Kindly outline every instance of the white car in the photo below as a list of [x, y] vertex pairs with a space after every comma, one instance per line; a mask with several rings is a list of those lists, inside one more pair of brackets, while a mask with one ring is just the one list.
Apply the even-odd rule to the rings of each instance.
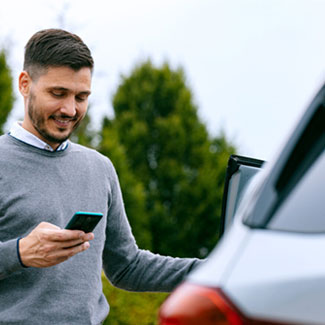
[[237, 194], [239, 187], [240, 169], [236, 171], [227, 182], [223, 224], [225, 229], [223, 236], [204, 264], [193, 271], [181, 285], [169, 296], [160, 309], [159, 320], [161, 325], [190, 325], [231, 324], [236, 325], [257, 324], [325, 324], [325, 83], [308, 108], [289, 139], [274, 161], [267, 164], [252, 179], [239, 198]]

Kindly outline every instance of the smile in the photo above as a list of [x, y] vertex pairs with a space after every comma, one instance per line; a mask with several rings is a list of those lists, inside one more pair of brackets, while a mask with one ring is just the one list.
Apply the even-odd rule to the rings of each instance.
[[75, 120], [73, 119], [60, 119], [53, 117], [54, 122], [59, 126], [62, 127], [66, 127], [73, 121]]

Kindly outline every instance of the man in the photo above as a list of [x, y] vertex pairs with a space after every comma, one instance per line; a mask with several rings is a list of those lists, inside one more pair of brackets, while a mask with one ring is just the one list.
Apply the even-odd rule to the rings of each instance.
[[[95, 151], [70, 142], [68, 138], [86, 114], [91, 85], [93, 62], [90, 51], [78, 36], [62, 30], [51, 29], [41, 31], [32, 36], [25, 48], [24, 70], [19, 77], [19, 89], [24, 99], [25, 112], [23, 122], [15, 124], [9, 133], [0, 137], [0, 324], [99, 324], [107, 317], [109, 306], [102, 292], [101, 279], [101, 269], [115, 286], [134, 291], [171, 291], [193, 267], [201, 262], [196, 259], [183, 259], [159, 256], [138, 248], [131, 232], [124, 208], [117, 175], [110, 160]], [[76, 211], [102, 212], [105, 216], [92, 233], [63, 229]]]

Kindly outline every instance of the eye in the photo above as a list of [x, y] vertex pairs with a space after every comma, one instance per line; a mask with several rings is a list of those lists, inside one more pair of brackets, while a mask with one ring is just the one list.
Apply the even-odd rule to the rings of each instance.
[[79, 96], [74, 97], [76, 98], [76, 101], [81, 102], [83, 102], [87, 100], [88, 96], [81, 95]]
[[61, 92], [52, 91], [51, 93], [52, 95], [53, 96], [57, 98], [60, 98], [64, 96], [65, 94]]
[[81, 97], [77, 96], [76, 97], [76, 101], [81, 102], [83, 102], [85, 99]]

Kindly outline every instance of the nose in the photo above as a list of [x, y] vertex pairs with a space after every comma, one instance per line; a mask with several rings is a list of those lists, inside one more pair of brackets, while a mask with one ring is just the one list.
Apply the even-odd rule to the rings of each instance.
[[62, 104], [61, 108], [60, 109], [61, 114], [66, 116], [73, 117], [76, 115], [76, 102], [74, 97], [72, 96], [68, 96]]

